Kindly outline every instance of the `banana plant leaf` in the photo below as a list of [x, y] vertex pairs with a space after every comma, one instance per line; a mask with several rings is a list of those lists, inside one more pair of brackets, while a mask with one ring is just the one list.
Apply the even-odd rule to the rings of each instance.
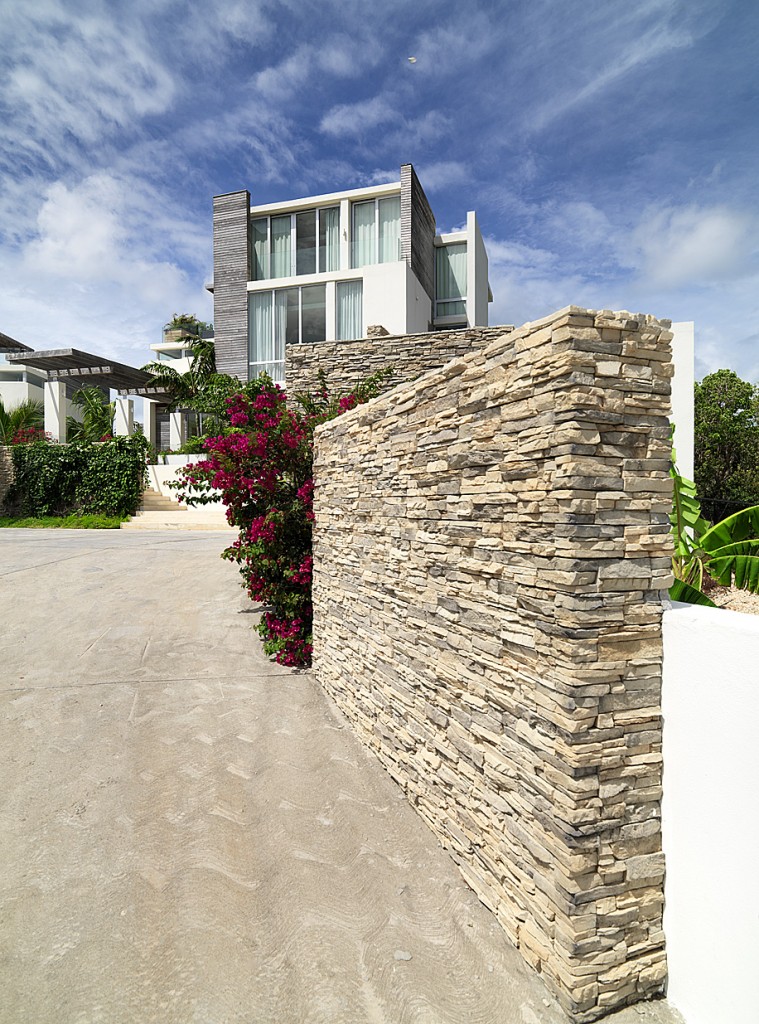
[[711, 607], [717, 607], [705, 594], [681, 580], [676, 579], [668, 591], [671, 599], [682, 602]]
[[735, 542], [759, 538], [759, 504], [740, 511], [722, 520], [699, 534], [699, 543], [703, 550], [711, 554], [717, 554], [718, 549]]
[[734, 582], [735, 586], [753, 593], [759, 593], [759, 539], [754, 539], [727, 544], [716, 550], [708, 562], [708, 573], [723, 586], [729, 586]]

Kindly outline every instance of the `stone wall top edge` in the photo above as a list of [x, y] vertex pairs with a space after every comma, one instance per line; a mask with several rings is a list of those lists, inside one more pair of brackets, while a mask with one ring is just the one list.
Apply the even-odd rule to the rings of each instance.
[[320, 342], [313, 345], [292, 346], [287, 353], [288, 358], [304, 360], [313, 357], [314, 352], [324, 351], [334, 347], [340, 347], [367, 344], [376, 347], [379, 343], [384, 344], [396, 341], [411, 343], [419, 339], [438, 339], [443, 340], [460, 338], [464, 339], [494, 332], [510, 333], [515, 330], [514, 325], [493, 325], [488, 327], [481, 326], [453, 328], [448, 330], [425, 332], [410, 334], [383, 335], [377, 338], [366, 337], [357, 339], [336, 341]]
[[640, 312], [633, 313], [626, 310], [593, 309], [570, 304], [554, 312], [536, 320], [526, 322], [518, 328], [515, 333], [530, 332], [550, 325], [563, 318], [582, 317], [592, 318], [597, 326], [604, 326], [606, 321], [636, 321], [641, 324], [660, 327], [667, 330], [671, 327], [672, 319], [658, 318], [653, 315]]

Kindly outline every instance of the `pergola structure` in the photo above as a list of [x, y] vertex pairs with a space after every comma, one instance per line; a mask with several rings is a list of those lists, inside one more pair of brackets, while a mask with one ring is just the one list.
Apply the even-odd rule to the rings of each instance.
[[[22, 363], [44, 371], [47, 377], [45, 388], [45, 428], [56, 440], [66, 441], [67, 384], [90, 385], [118, 391], [114, 429], [117, 434], [130, 434], [134, 433], [133, 402], [131, 396], [141, 396], [144, 403], [145, 435], [152, 446], [157, 444], [157, 407], [170, 403], [170, 396], [164, 388], [151, 385], [152, 375], [148, 372], [108, 358], [72, 348], [34, 351], [0, 334], [0, 346], [8, 342], [8, 347], [0, 350], [9, 352], [8, 363]], [[183, 419], [181, 413], [172, 413], [170, 420], [171, 447], [179, 447], [183, 439]]]
[[0, 332], [0, 353], [20, 353], [33, 351], [29, 346], [17, 341], [4, 333]]

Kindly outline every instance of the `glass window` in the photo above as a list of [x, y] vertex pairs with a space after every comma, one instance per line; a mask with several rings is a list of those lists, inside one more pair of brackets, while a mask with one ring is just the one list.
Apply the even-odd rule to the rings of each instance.
[[251, 227], [251, 266], [252, 280], [263, 280], [269, 276], [268, 242], [268, 218], [253, 220]]
[[339, 207], [333, 207], [319, 210], [319, 272], [333, 271], [339, 269]]
[[278, 383], [284, 382], [285, 360], [285, 349], [288, 344], [324, 341], [326, 333], [326, 289], [325, 284], [252, 293], [249, 297], [249, 363], [251, 380], [264, 371]]
[[400, 219], [401, 209], [400, 196], [379, 200], [378, 206], [379, 210], [379, 263], [399, 261], [400, 257]]
[[257, 218], [251, 221], [251, 281], [327, 272], [339, 269], [340, 263], [340, 207], [329, 207], [278, 216]]
[[316, 273], [316, 209], [296, 214], [296, 275]]
[[291, 276], [291, 215], [271, 217], [271, 278], [277, 278]]
[[376, 207], [375, 200], [366, 202], [354, 203], [352, 209], [352, 264], [354, 268], [377, 263], [375, 221]]
[[436, 317], [466, 316], [467, 272], [467, 248], [465, 243], [438, 247], [436, 251]]
[[273, 315], [273, 292], [253, 293], [249, 298], [249, 375], [251, 379], [265, 372], [276, 382], [284, 383], [284, 342], [274, 330]]
[[301, 290], [302, 314], [302, 323], [301, 340], [305, 343], [317, 342], [325, 340], [326, 332], [326, 289], [324, 285], [317, 285], [313, 286], [304, 286]]
[[338, 282], [336, 288], [337, 340], [351, 340], [363, 337], [362, 294], [362, 281]]

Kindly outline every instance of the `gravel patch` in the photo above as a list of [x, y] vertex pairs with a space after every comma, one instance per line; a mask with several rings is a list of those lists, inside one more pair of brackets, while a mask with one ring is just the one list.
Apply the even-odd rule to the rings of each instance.
[[752, 594], [746, 591], [734, 587], [726, 588], [719, 587], [709, 591], [708, 595], [713, 602], [720, 607], [739, 612], [750, 614], [759, 615], [759, 594]]

